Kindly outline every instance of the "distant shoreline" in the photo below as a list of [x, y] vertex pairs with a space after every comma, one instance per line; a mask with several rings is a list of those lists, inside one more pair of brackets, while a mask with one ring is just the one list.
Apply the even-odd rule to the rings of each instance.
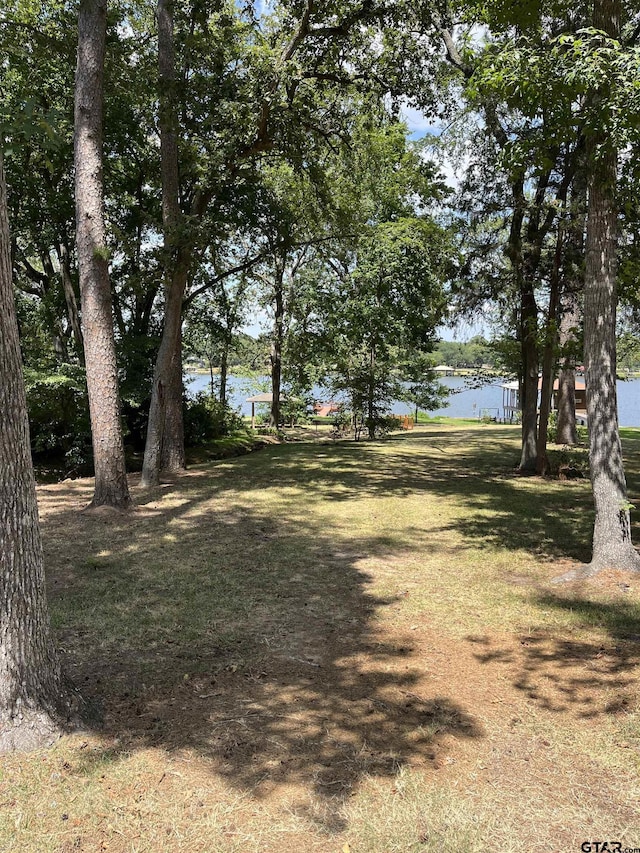
[[[447, 375], [458, 377], [475, 377], [491, 379], [494, 378], [504, 378], [505, 374], [492, 369], [483, 368], [455, 368]], [[183, 365], [183, 373], [193, 375], [203, 375], [210, 376], [211, 372], [208, 368], [198, 367], [194, 367], [191, 365]], [[640, 379], [640, 370], [638, 371], [617, 372], [617, 379], [621, 381]], [[251, 372], [241, 372], [229, 371], [229, 375], [231, 375], [242, 378], [251, 376]], [[213, 368], [213, 375], [218, 376], [220, 372], [219, 368]], [[583, 373], [581, 372], [576, 374], [582, 377]]]

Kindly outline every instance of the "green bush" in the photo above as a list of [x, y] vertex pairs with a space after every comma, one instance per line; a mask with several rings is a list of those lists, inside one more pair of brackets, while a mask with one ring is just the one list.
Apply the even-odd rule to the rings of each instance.
[[33, 370], [25, 370], [25, 381], [32, 451], [35, 456], [65, 457], [65, 467], [76, 469], [90, 465], [92, 456], [89, 411], [84, 372], [79, 366], [63, 365], [56, 374], [46, 374]]
[[551, 473], [555, 475], [567, 475], [567, 471], [572, 478], [576, 476], [587, 478], [589, 477], [589, 457], [586, 448], [563, 446], [557, 450], [548, 450], [548, 456]]
[[[549, 415], [548, 426], [548, 434], [551, 441], [557, 442], [557, 411], [553, 410]], [[581, 446], [588, 446], [588, 430], [586, 425], [581, 424], [577, 424], [576, 429], [577, 443]]]
[[193, 447], [226, 436], [243, 428], [243, 422], [239, 415], [229, 407], [222, 404], [210, 395], [204, 392], [200, 392], [193, 398], [187, 399], [185, 403], [184, 418], [185, 445]]
[[332, 422], [336, 429], [341, 429], [350, 427], [353, 419], [351, 413], [343, 410], [339, 410], [334, 414], [332, 418]]
[[376, 438], [384, 438], [390, 432], [400, 429], [400, 424], [398, 418], [392, 415], [380, 415], [371, 419], [366, 418], [365, 423], [367, 431], [369, 431], [372, 423]]
[[307, 400], [297, 397], [291, 396], [286, 398], [281, 404], [281, 418], [287, 424], [294, 425], [298, 425], [309, 422], [306, 416], [308, 405]]

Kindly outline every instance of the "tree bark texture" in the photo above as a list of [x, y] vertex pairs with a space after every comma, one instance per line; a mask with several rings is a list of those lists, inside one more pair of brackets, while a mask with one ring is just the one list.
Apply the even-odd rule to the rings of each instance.
[[67, 247], [65, 243], [59, 242], [57, 254], [60, 266], [60, 270], [61, 278], [69, 322], [74, 336], [74, 345], [78, 359], [83, 366], [84, 364], [84, 345], [80, 318], [75, 291], [71, 274], [71, 264]]
[[77, 242], [86, 372], [92, 433], [95, 475], [95, 489], [92, 505], [108, 505], [124, 509], [131, 504], [126, 475], [113, 325], [112, 301], [108, 270], [103, 198], [102, 139], [103, 85], [106, 27], [106, 0], [82, 0], [79, 11], [79, 27], [75, 101], [75, 178]]
[[557, 423], [555, 440], [557, 444], [575, 446], [578, 440], [575, 410], [575, 371], [573, 367], [566, 365], [559, 371], [557, 401]]
[[[590, 443], [590, 468], [595, 510], [592, 559], [588, 569], [591, 574], [605, 567], [640, 570], [640, 557], [632, 544], [628, 501], [618, 425], [616, 386], [616, 319], [617, 297], [616, 278], [617, 212], [615, 198], [617, 179], [617, 152], [604, 131], [590, 136], [587, 143], [588, 180], [588, 211], [586, 241], [585, 298], [585, 361], [588, 423]], [[594, 8], [594, 26], [617, 38], [619, 34], [619, 6], [616, 0], [596, 0]], [[606, 97], [606, 93], [600, 92], [597, 97]]]
[[520, 463], [517, 469], [523, 473], [535, 473], [537, 457], [537, 425], [538, 373], [537, 316], [537, 307], [532, 283], [524, 280], [521, 284], [521, 295], [522, 361], [522, 447]]
[[182, 219], [179, 196], [179, 161], [175, 88], [175, 59], [173, 5], [172, 0], [157, 0], [158, 32], [159, 112], [163, 224], [165, 264], [165, 314], [162, 337], [155, 367], [141, 483], [146, 487], [158, 485], [162, 468], [175, 472], [185, 468], [182, 408], [182, 362], [181, 339], [182, 305], [188, 279], [190, 260], [190, 252], [181, 245], [182, 237], [180, 230]]
[[275, 271], [274, 290], [274, 328], [270, 351], [271, 373], [272, 399], [270, 418], [271, 425], [277, 428], [280, 422], [280, 399], [282, 375], [282, 352], [284, 333], [284, 291], [283, 287], [284, 269], [278, 264]]
[[6, 190], [1, 151], [0, 152], [0, 572], [0, 751], [35, 748], [56, 739], [65, 724], [69, 705], [58, 658], [51, 638], [45, 592], [44, 566], [29, 438], [29, 431], [16, 316], [13, 300]]
[[160, 346], [155, 366], [141, 483], [145, 488], [159, 484], [162, 466], [165, 435], [167, 407], [167, 397], [172, 394], [176, 395], [176, 375], [179, 370], [180, 394], [180, 406], [182, 406], [182, 378], [181, 339], [182, 305], [188, 274], [188, 262], [175, 269], [165, 303], [165, 314], [163, 330]]
[[[186, 470], [186, 458], [184, 442], [184, 432], [183, 393], [184, 389], [182, 363], [182, 299], [180, 299], [180, 321], [177, 325], [177, 339], [175, 343], [175, 354], [171, 361], [170, 372], [167, 385], [167, 393], [165, 399], [164, 431], [162, 444], [161, 471], [176, 472]], [[186, 283], [180, 292], [184, 295]]]
[[[590, 446], [590, 469], [596, 515], [594, 527], [591, 569], [596, 570], [605, 567], [640, 570], [640, 558], [632, 545], [628, 501], [618, 426], [616, 380], [616, 279], [617, 215], [613, 196], [617, 170], [617, 153], [610, 151], [598, 157], [589, 180], [589, 205], [587, 229], [585, 290], [585, 375], [587, 394], [587, 409]], [[596, 152], [592, 152], [592, 161], [597, 157]]]
[[[175, 266], [166, 277], [165, 294], [165, 309], [180, 315], [171, 318], [168, 324], [174, 351], [167, 363], [168, 372], [163, 378], [166, 384], [163, 435], [162, 442], [160, 468], [173, 473], [186, 469], [184, 440], [182, 356], [182, 303], [187, 284], [190, 261], [189, 252], [180, 248], [182, 237], [178, 232], [183, 223], [179, 197], [178, 111], [175, 87], [175, 60], [173, 0], [158, 0], [159, 77], [161, 89], [160, 104], [162, 199], [164, 241], [165, 253], [174, 260]], [[169, 289], [175, 291], [169, 299]]]
[[559, 221], [552, 271], [550, 278], [550, 290], [548, 312], [544, 334], [544, 343], [542, 365], [542, 380], [540, 398], [540, 409], [537, 439], [537, 465], [536, 470], [538, 475], [545, 476], [549, 473], [549, 461], [547, 452], [549, 417], [551, 410], [557, 354], [560, 299], [560, 270], [564, 239], [562, 225]]
[[[575, 409], [575, 369], [570, 355], [564, 355], [558, 381], [556, 443], [572, 446], [578, 444]], [[579, 323], [579, 314], [576, 294], [572, 291], [565, 294], [561, 311], [559, 335], [560, 350], [567, 348], [575, 338], [575, 330]]]

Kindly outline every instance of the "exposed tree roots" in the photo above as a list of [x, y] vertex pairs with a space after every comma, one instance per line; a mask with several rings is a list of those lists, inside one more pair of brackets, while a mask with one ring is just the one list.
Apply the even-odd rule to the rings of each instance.
[[60, 720], [55, 718], [45, 711], [37, 711], [29, 709], [24, 709], [12, 716], [6, 715], [0, 716], [0, 754], [15, 751], [29, 751], [50, 746], [68, 730]]
[[98, 707], [93, 703], [85, 699], [71, 683], [64, 678], [64, 699], [60, 698], [56, 706], [46, 707], [30, 707], [24, 703], [12, 710], [0, 711], [0, 754], [17, 751], [29, 751], [52, 746], [59, 738], [74, 731], [98, 727], [101, 721], [101, 715]]
[[595, 576], [600, 572], [607, 569], [612, 569], [636, 573], [640, 573], [640, 555], [634, 550], [627, 553], [620, 559], [602, 560], [593, 560], [590, 564], [585, 564], [553, 578], [551, 582], [557, 584], [568, 583], [575, 581], [586, 580]]

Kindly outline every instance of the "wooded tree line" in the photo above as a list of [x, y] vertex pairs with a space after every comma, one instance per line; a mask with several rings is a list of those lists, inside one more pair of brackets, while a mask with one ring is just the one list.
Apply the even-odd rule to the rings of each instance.
[[[147, 2], [10, 0], [0, 14], [3, 56], [0, 116], [6, 175], [0, 168], [0, 272], [3, 314], [0, 447], [2, 470], [0, 719], [5, 747], [57, 729], [70, 708], [49, 638], [42, 587], [33, 477], [29, 467], [25, 409], [12, 288], [16, 288], [24, 358], [83, 366], [86, 374], [96, 479], [94, 505], [129, 506], [121, 415], [122, 387], [147, 389], [149, 403], [142, 485], [158, 484], [161, 472], [184, 468], [182, 334], [208, 314], [219, 324], [222, 354], [246, 315], [249, 293], [257, 293], [273, 319], [270, 358], [276, 424], [284, 360], [301, 388], [323, 375], [343, 376], [372, 423], [392, 391], [392, 368], [403, 355], [409, 377], [434, 342], [435, 329], [449, 310], [474, 315], [492, 305], [517, 344], [523, 408], [521, 472], [546, 472], [546, 437], [552, 378], [558, 362], [569, 402], [578, 340], [584, 339], [592, 478], [596, 508], [592, 572], [606, 565], [638, 569], [640, 562], [632, 545], [615, 398], [618, 278], [633, 307], [637, 240], [635, 150], [637, 126], [638, 10], [617, 0], [491, 4], [388, 0], [281, 0], [272, 4], [174, 0]], [[448, 195], [426, 146], [411, 145], [397, 117], [406, 103], [450, 127], [438, 145], [465, 168], [454, 198]], [[538, 373], [543, 370], [543, 391], [538, 420]]]

